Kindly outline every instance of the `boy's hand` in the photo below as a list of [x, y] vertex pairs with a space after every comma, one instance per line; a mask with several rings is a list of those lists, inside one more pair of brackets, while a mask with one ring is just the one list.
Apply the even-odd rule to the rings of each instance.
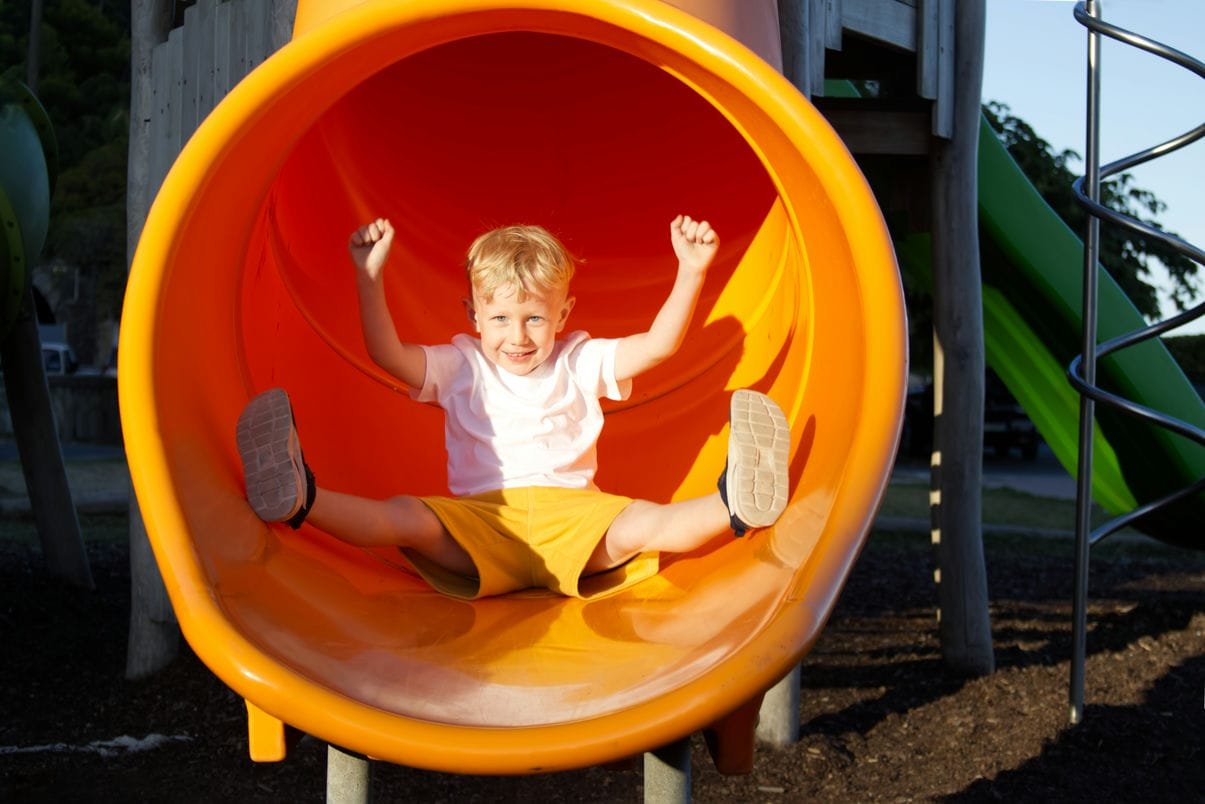
[[620, 381], [633, 378], [665, 360], [676, 352], [683, 340], [690, 322], [705, 279], [706, 272], [718, 251], [719, 237], [707, 221], [696, 221], [685, 215], [678, 215], [670, 224], [671, 243], [679, 262], [674, 284], [647, 332], [633, 334], [619, 340], [615, 360], [615, 378]]
[[718, 251], [719, 237], [707, 221], [696, 221], [686, 215], [678, 215], [670, 224], [671, 241], [675, 254], [678, 258], [680, 267], [701, 273], [706, 271]]
[[351, 235], [348, 248], [353, 261], [359, 270], [363, 271], [369, 278], [375, 281], [379, 278], [390, 250], [395, 230], [387, 219], [379, 218], [374, 221], [359, 228]]

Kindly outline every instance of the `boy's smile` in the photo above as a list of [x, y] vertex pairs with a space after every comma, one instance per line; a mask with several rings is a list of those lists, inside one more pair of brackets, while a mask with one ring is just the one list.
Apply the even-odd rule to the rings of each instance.
[[474, 288], [472, 301], [466, 300], [469, 315], [480, 337], [483, 352], [490, 361], [509, 373], [522, 376], [530, 374], [547, 360], [554, 348], [556, 336], [564, 327], [576, 299], [568, 296], [565, 287], [552, 290], [526, 289], [523, 302], [518, 301], [515, 287], [503, 287], [496, 292], [492, 300], [485, 301]]

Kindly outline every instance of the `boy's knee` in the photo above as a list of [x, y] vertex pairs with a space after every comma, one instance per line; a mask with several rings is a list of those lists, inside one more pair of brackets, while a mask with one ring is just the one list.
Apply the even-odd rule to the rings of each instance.
[[608, 544], [613, 553], [633, 554], [641, 552], [647, 547], [656, 531], [653, 523], [657, 512], [662, 506], [646, 501], [634, 500], [616, 517], [607, 533]]
[[399, 526], [404, 528], [408, 525], [413, 526], [416, 519], [434, 518], [434, 514], [418, 497], [400, 495], [388, 498], [383, 501], [389, 513], [390, 518]]
[[399, 495], [387, 498], [383, 501], [391, 507], [406, 509], [411, 507], [415, 504], [423, 504], [416, 497], [404, 495]]

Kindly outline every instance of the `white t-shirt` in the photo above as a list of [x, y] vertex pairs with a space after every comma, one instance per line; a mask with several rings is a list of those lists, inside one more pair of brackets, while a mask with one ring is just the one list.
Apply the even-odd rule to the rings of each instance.
[[586, 332], [575, 332], [558, 342], [549, 358], [529, 375], [517, 376], [499, 368], [481, 353], [480, 339], [464, 334], [454, 336], [451, 344], [423, 347], [426, 354], [426, 374], [422, 388], [410, 391], [416, 401], [438, 404], [446, 413], [445, 434], [448, 457], [448, 485], [453, 494], [463, 496], [509, 488], [540, 486], [595, 489], [596, 445], [604, 421], [599, 399], [604, 396], [618, 401], [629, 397], [631, 381], [618, 382], [615, 377], [616, 339], [591, 339]]

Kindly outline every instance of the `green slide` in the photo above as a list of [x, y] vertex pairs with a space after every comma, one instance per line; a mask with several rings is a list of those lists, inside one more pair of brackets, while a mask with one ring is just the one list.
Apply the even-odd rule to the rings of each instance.
[[[1076, 474], [1079, 398], [1067, 379], [1066, 368], [1080, 350], [1083, 246], [1078, 236], [1054, 213], [1018, 167], [985, 119], [981, 125], [979, 153], [979, 208], [986, 359], [1030, 416], [1058, 459], [1072, 474]], [[1112, 514], [1121, 513], [1187, 486], [1205, 475], [1205, 448], [1156, 426], [1097, 406], [1093, 498]], [[1110, 356], [1098, 364], [1097, 384], [1102, 388], [1195, 425], [1205, 428], [1205, 405], [1164, 346], [1155, 340]], [[1205, 495], [1198, 494], [1146, 519], [1139, 527], [1150, 535], [1170, 543], [1205, 549]], [[1144, 326], [1141, 315], [1113, 280], [1103, 272], [1099, 292], [1099, 337], [1101, 341]], [[930, 246], [926, 235], [896, 243], [901, 262], [928, 272]]]
[[40, 253], [47, 234], [51, 192], [54, 179], [54, 156], [57, 150], [49, 118], [33, 94], [24, 85], [3, 80], [0, 84], [0, 339], [6, 338], [15, 319], [30, 279], [30, 260]]

